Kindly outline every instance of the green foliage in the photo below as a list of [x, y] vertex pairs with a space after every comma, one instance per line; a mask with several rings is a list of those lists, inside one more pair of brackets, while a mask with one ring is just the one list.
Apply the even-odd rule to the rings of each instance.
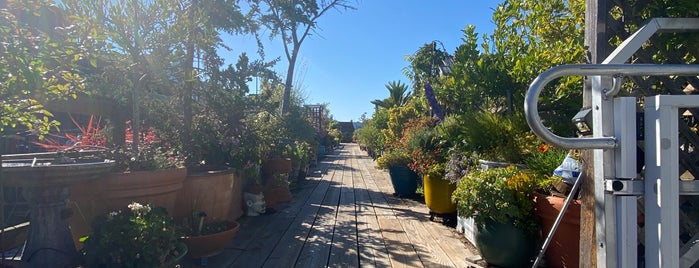
[[300, 166], [304, 166], [308, 164], [311, 159], [312, 153], [315, 147], [308, 142], [304, 141], [298, 141], [298, 140], [286, 145], [284, 149], [284, 155], [290, 157], [293, 165]]
[[521, 114], [511, 115], [503, 115], [485, 112], [481, 112], [468, 116], [461, 117], [462, 127], [458, 136], [463, 141], [464, 151], [476, 153], [480, 158], [494, 161], [514, 163], [522, 163], [539, 142], [537, 137], [531, 134], [528, 126], [524, 118]]
[[398, 107], [388, 109], [388, 115], [387, 128], [382, 130], [382, 132], [385, 137], [386, 143], [386, 147], [389, 148], [400, 146], [400, 141], [403, 137], [404, 129], [405, 125], [411, 120], [420, 117], [420, 112], [417, 108], [416, 102], [409, 102], [409, 105]]
[[474, 26], [468, 26], [463, 31], [463, 44], [458, 47], [454, 54], [454, 64], [449, 75], [440, 80], [440, 85], [434, 85], [438, 96], [445, 96], [440, 99], [446, 112], [464, 115], [479, 111], [502, 111], [506, 109], [512, 111], [520, 110], [517, 100], [513, 100], [512, 96], [517, 88], [523, 88], [523, 85], [516, 84], [508, 73], [509, 68], [502, 63], [502, 55], [496, 54], [488, 50], [484, 43], [483, 53], [478, 50], [478, 37]]
[[404, 148], [411, 154], [411, 161], [407, 166], [412, 170], [421, 175], [429, 175], [442, 176], [444, 172], [444, 166], [447, 149], [441, 138], [435, 128], [436, 119], [431, 117], [423, 116], [409, 120], [405, 125], [400, 142], [400, 148]]
[[392, 81], [385, 85], [389, 92], [389, 97], [383, 100], [375, 100], [370, 102], [377, 107], [387, 109], [397, 107], [405, 106], [410, 100], [413, 96], [411, 92], [409, 91], [407, 86], [400, 81]]
[[151, 170], [156, 170], [176, 168], [180, 168], [184, 167], [183, 158], [177, 149], [166, 145], [162, 142], [150, 143], [142, 144], [138, 151], [134, 151], [129, 148], [125, 148], [119, 146], [109, 149], [107, 153], [107, 158], [115, 160], [116, 164], [112, 171], [119, 172], [125, 172]]
[[164, 208], [152, 208], [148, 205], [143, 205], [134, 202], [128, 206], [128, 210], [124, 211], [112, 212], [108, 215], [97, 218], [93, 224], [94, 233], [85, 239], [84, 256], [87, 267], [158, 267], [182, 253], [177, 247], [180, 234], [176, 231], [174, 220], [169, 216]]
[[403, 71], [406, 76], [413, 82], [413, 89], [416, 95], [421, 96], [423, 91], [422, 88], [425, 83], [434, 84], [439, 76], [438, 67], [449, 59], [449, 53], [445, 50], [443, 46], [439, 47], [437, 40], [423, 45], [413, 54], [405, 57], [406, 61], [410, 62], [410, 66], [405, 68]]
[[549, 177], [553, 176], [553, 171], [561, 164], [568, 153], [569, 150], [553, 147], [547, 144], [543, 144], [538, 146], [537, 150], [524, 160], [524, 163], [527, 167], [534, 175], [542, 177]]
[[79, 71], [79, 62], [85, 59], [85, 52], [69, 17], [53, 6], [54, 2], [46, 0], [30, 0], [28, 1], [4, 1], [0, 11], [0, 62], [0, 133], [7, 127], [14, 128], [21, 125], [36, 133], [42, 134], [59, 125], [57, 121], [51, 119], [52, 115], [43, 105], [55, 99], [75, 98], [84, 88], [84, 80]]
[[[584, 30], [584, 22], [585, 0], [555, 0], [551, 1], [521, 0], [506, 0], [495, 9], [493, 20], [497, 27], [493, 34], [488, 40], [494, 44], [495, 54], [499, 56], [500, 68], [506, 71], [519, 90], [515, 90], [512, 101], [517, 104], [522, 102], [527, 87], [539, 74], [548, 69], [557, 65], [579, 63], [585, 63]], [[571, 133], [573, 129], [570, 123], [570, 118], [580, 109], [582, 102], [582, 76], [569, 76], [558, 80], [547, 87], [541, 94], [539, 110], [543, 121], [557, 133]]]
[[489, 220], [504, 223], [512, 222], [516, 227], [521, 228], [531, 233], [535, 233], [538, 227], [533, 215], [533, 210], [535, 205], [532, 194], [540, 185], [536, 176], [518, 170], [513, 166], [505, 168], [499, 168], [483, 170], [475, 170], [468, 173], [457, 183], [457, 187], [452, 196], [452, 201], [457, 204], [458, 213], [464, 217], [473, 217], [477, 224], [482, 224]]
[[395, 166], [407, 166], [411, 161], [411, 157], [409, 153], [405, 150], [400, 149], [396, 149], [383, 154], [377, 158], [377, 167], [381, 169], [388, 169]]
[[371, 119], [367, 119], [362, 122], [362, 127], [356, 130], [358, 142], [361, 146], [365, 147], [371, 156], [373, 157], [377, 156], [377, 153], [382, 152], [386, 147], [385, 137], [382, 133], [383, 130], [387, 128], [388, 114], [386, 109], [377, 109]]

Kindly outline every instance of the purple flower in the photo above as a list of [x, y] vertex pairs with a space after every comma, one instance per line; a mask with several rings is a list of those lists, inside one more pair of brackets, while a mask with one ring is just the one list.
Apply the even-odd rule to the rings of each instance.
[[441, 121], [443, 120], [445, 115], [443, 110], [439, 104], [437, 100], [433, 90], [430, 84], [426, 83], [424, 87], [427, 100], [430, 107], [435, 116]]

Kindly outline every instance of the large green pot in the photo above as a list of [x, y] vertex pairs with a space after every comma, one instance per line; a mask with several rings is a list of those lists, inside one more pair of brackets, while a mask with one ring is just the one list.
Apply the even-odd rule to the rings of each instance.
[[500, 267], [531, 267], [531, 261], [536, 249], [535, 237], [526, 233], [525, 231], [517, 228], [512, 223], [499, 223], [491, 220], [487, 220], [482, 223], [476, 223], [476, 229], [475, 233], [476, 246], [480, 252], [482, 257], [488, 264]]
[[408, 197], [415, 195], [417, 189], [417, 185], [418, 175], [413, 171], [406, 166], [393, 166], [389, 168], [389, 173], [393, 187], [397, 196], [401, 196]]

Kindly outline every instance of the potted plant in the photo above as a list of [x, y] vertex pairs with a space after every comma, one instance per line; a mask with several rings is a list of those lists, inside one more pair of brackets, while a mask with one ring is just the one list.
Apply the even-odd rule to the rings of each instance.
[[[576, 159], [579, 155], [575, 150], [567, 150], [550, 146], [546, 144], [541, 144], [531, 157], [524, 160], [530, 170], [536, 176], [550, 180], [552, 184], [546, 185], [534, 192], [535, 200], [535, 214], [541, 222], [542, 236], [542, 241], [548, 235], [557, 217], [560, 213], [565, 201], [565, 193], [558, 193], [556, 186], [563, 184], [561, 176], [554, 175], [554, 171], [559, 167], [566, 158]], [[572, 200], [567, 209], [545, 253], [548, 267], [576, 267], [579, 262], [580, 220], [581, 200]]]
[[163, 208], [157, 207], [153, 208], [148, 204], [144, 205], [134, 202], [128, 206], [128, 210], [119, 210], [97, 218], [93, 225], [94, 233], [83, 240], [84, 244], [83, 250], [84, 264], [88, 267], [171, 267], [177, 264], [182, 257], [187, 253], [187, 247], [178, 240], [180, 236], [175, 228], [174, 221]]
[[107, 154], [117, 161], [117, 165], [108, 176], [73, 188], [74, 191], [92, 193], [90, 200], [95, 208], [96, 215], [116, 210], [127, 205], [131, 202], [149, 203], [154, 206], [163, 207], [171, 214], [175, 211], [177, 195], [182, 186], [187, 174], [182, 155], [176, 146], [167, 140], [161, 139], [154, 128], [144, 128], [140, 135], [140, 141], [137, 152], [133, 150], [130, 144], [138, 134], [132, 133], [131, 128], [127, 128], [126, 135], [126, 147], [112, 147]]
[[[108, 145], [107, 133], [110, 128], [97, 117], [91, 116], [84, 122], [78, 119], [71, 118], [79, 133], [67, 133], [51, 134], [42, 142], [36, 144], [47, 150], [88, 149], [98, 148], [104, 151], [107, 158], [115, 160], [116, 164], [111, 173], [97, 179], [71, 186], [72, 197], [68, 206], [76, 212], [70, 220], [71, 230], [76, 243], [80, 237], [87, 235], [91, 232], [91, 222], [99, 215], [114, 211], [126, 206], [133, 201], [152, 204], [164, 208], [170, 212], [174, 211], [177, 193], [181, 188], [186, 175], [181, 155], [169, 142], [161, 139], [153, 128], [144, 128], [139, 137], [141, 141], [137, 151], [133, 150], [131, 146], [135, 136], [131, 128], [127, 127], [124, 137], [126, 146], [115, 146], [111, 148], [103, 147]], [[125, 124], [130, 127], [130, 121]]]
[[450, 133], [457, 125], [457, 121], [452, 117], [448, 117], [444, 120], [438, 122], [436, 118], [430, 117], [423, 117], [416, 120], [411, 120], [406, 128], [405, 126], [402, 140], [412, 153], [412, 161], [408, 165], [411, 169], [422, 176], [423, 187], [425, 202], [430, 210], [430, 219], [433, 220], [435, 215], [442, 216], [447, 224], [452, 224], [452, 219], [456, 219], [456, 206], [451, 200], [451, 195], [456, 187], [455, 183], [458, 179], [449, 179], [445, 178], [446, 166], [449, 155], [449, 151], [452, 146]]
[[471, 116], [463, 116], [459, 118], [460, 129], [455, 134], [462, 138], [465, 151], [472, 152], [478, 155], [479, 161], [484, 168], [493, 167], [503, 167], [514, 164], [522, 164], [534, 148], [532, 144], [539, 144], [538, 139], [530, 130], [522, 114], [505, 115], [487, 112], [478, 112]]
[[418, 179], [418, 175], [407, 166], [411, 161], [411, 157], [407, 150], [400, 148], [395, 148], [383, 154], [377, 159], [377, 167], [381, 169], [388, 169], [390, 178], [395, 192], [394, 195], [402, 197], [411, 197], [415, 195], [417, 189]]
[[240, 225], [237, 221], [229, 220], [210, 220], [205, 212], [201, 211], [193, 211], [190, 218], [181, 226], [181, 231], [184, 235], [182, 237], [182, 241], [187, 245], [188, 249], [187, 257], [194, 258], [204, 258], [214, 256], [220, 254], [228, 243], [239, 231]]
[[535, 203], [532, 195], [535, 189], [548, 183], [527, 172], [524, 172], [513, 166], [505, 168], [498, 168], [483, 170], [473, 170], [460, 179], [451, 199], [457, 204], [457, 208], [460, 215], [473, 218], [476, 226], [476, 245], [485, 261], [491, 264], [504, 267], [516, 267], [525, 266], [529, 264], [534, 253], [536, 237], [539, 228], [533, 215]]

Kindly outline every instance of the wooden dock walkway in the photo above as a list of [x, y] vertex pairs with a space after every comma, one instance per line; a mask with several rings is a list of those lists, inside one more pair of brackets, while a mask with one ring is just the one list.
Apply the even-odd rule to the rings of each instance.
[[466, 246], [454, 229], [429, 220], [429, 209], [423, 204], [413, 200], [394, 197], [390, 179], [386, 171], [376, 169], [374, 161], [358, 148], [357, 144], [344, 144], [318, 164], [322, 173], [315, 177], [309, 177], [293, 190], [293, 202], [277, 205], [275, 213], [252, 217], [244, 216], [238, 220], [241, 224], [240, 231], [221, 254], [207, 259], [205, 265], [198, 260], [185, 260], [182, 267], [389, 267], [479, 267], [466, 259], [476, 254]]

